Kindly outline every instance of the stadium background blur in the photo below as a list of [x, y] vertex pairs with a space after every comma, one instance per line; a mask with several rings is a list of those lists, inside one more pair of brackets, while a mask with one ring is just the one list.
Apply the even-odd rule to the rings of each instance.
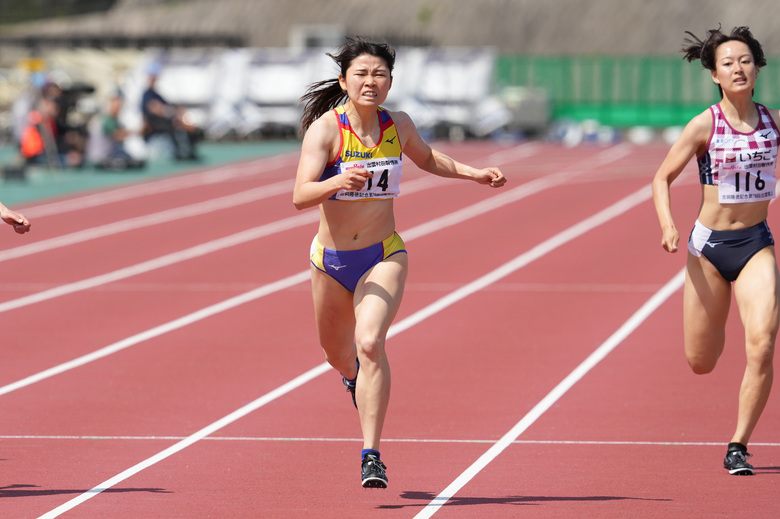
[[[299, 97], [309, 83], [338, 74], [325, 52], [342, 42], [345, 35], [360, 35], [386, 40], [398, 48], [398, 62], [388, 107], [408, 111], [428, 138], [556, 139], [567, 145], [614, 142], [625, 138], [640, 143], [660, 139], [672, 141], [686, 121], [717, 100], [717, 89], [700, 65], [683, 62], [679, 52], [686, 29], [701, 37], [708, 28], [748, 25], [764, 46], [769, 64], [762, 71], [755, 98], [768, 106], [780, 106], [780, 74], [776, 57], [780, 57], [779, 11], [775, 0], [479, 0], [143, 0], [0, 0], [0, 160], [7, 164], [15, 146], [12, 135], [14, 102], [44, 81], [54, 81], [73, 96], [72, 123], [86, 130], [111, 94], [121, 91], [126, 103], [120, 118], [129, 129], [138, 132], [141, 122], [139, 103], [150, 63], [160, 64], [159, 91], [172, 102], [187, 108], [190, 118], [204, 130], [207, 142], [251, 142], [298, 139]], [[151, 154], [139, 137], [129, 142], [128, 150], [144, 159]]]

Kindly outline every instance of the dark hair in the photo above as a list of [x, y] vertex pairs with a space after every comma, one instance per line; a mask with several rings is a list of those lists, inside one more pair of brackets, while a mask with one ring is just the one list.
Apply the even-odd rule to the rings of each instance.
[[[719, 25], [718, 29], [707, 30], [708, 37], [703, 41], [690, 32], [686, 31], [690, 38], [685, 38], [684, 45], [681, 50], [684, 54], [683, 58], [690, 62], [699, 59], [704, 68], [712, 71], [716, 70], [715, 54], [718, 46], [729, 41], [739, 41], [746, 44], [752, 53], [756, 65], [759, 69], [767, 64], [761, 44], [752, 35], [749, 28], [745, 26], [734, 27], [730, 34], [723, 33]], [[718, 85], [719, 90], [722, 97], [722, 88]]]
[[[305, 132], [312, 123], [323, 114], [334, 108], [347, 99], [347, 95], [340, 87], [338, 78], [316, 82], [310, 85], [305, 93], [299, 100], [305, 104], [301, 120], [301, 133]], [[360, 56], [366, 54], [384, 59], [392, 76], [395, 59], [395, 49], [388, 44], [369, 41], [361, 37], [347, 37], [346, 42], [339, 47], [335, 55], [327, 53], [338, 65], [342, 76], [346, 76], [347, 70], [355, 59]]]

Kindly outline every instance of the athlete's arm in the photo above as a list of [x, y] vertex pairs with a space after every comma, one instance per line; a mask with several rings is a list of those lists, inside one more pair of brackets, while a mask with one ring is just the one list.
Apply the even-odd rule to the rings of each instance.
[[304, 209], [318, 205], [342, 189], [351, 190], [358, 190], [362, 188], [367, 178], [371, 178], [371, 173], [363, 169], [353, 169], [320, 182], [319, 179], [326, 165], [333, 161], [337, 153], [337, 145], [340, 141], [338, 123], [331, 113], [326, 113], [310, 126], [303, 139], [293, 195], [293, 203], [297, 209]]
[[678, 247], [679, 234], [672, 219], [670, 190], [672, 182], [678, 177], [691, 159], [695, 156], [705, 152], [706, 145], [710, 135], [712, 124], [711, 112], [707, 110], [690, 121], [668, 153], [654, 177], [652, 185], [654, 204], [662, 231], [662, 247], [669, 252], [676, 252]]
[[395, 125], [401, 141], [403, 153], [407, 156], [419, 167], [424, 170], [442, 177], [468, 179], [495, 187], [501, 187], [507, 180], [498, 168], [492, 167], [479, 169], [463, 164], [440, 152], [430, 147], [420, 135], [410, 117], [405, 112], [393, 112], [391, 116]]

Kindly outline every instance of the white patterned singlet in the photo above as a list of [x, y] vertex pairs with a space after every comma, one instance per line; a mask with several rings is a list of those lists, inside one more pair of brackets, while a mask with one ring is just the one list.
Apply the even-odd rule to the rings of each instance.
[[733, 129], [726, 119], [719, 105], [710, 106], [713, 119], [713, 125], [707, 151], [698, 161], [700, 180], [702, 184], [718, 186], [719, 200], [721, 204], [767, 201], [776, 198], [776, 189], [775, 167], [777, 162], [779, 131], [766, 107], [756, 103], [759, 119], [759, 123], [753, 132], [743, 133]]

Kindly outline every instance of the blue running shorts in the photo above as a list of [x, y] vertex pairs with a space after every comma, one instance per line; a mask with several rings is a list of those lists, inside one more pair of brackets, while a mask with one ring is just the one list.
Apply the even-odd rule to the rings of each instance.
[[312, 243], [310, 251], [310, 261], [317, 269], [329, 275], [348, 290], [354, 292], [357, 284], [361, 277], [374, 266], [397, 253], [406, 252], [405, 245], [402, 239], [396, 232], [383, 241], [362, 249], [341, 251], [325, 248], [315, 237]]

